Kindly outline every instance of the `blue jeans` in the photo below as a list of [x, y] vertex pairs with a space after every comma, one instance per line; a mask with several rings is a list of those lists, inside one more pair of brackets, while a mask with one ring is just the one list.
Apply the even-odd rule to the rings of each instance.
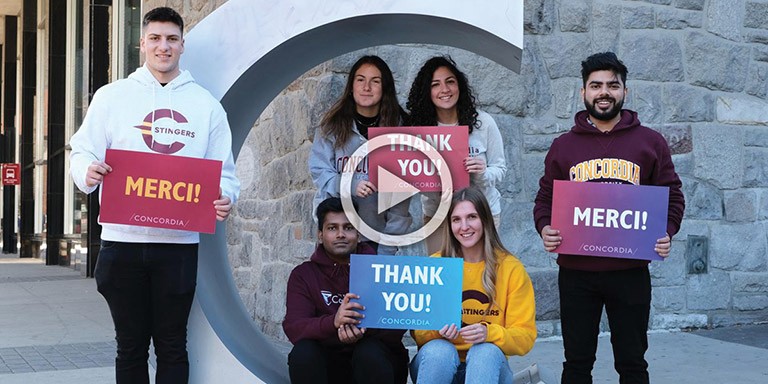
[[116, 380], [118, 384], [149, 384], [148, 351], [150, 340], [154, 343], [157, 361], [156, 384], [188, 383], [189, 365], [186, 347], [187, 322], [196, 285], [198, 244], [188, 244], [126, 243], [103, 241], [95, 271], [95, 278], [98, 290], [107, 301], [115, 327], [117, 346], [116, 369]]
[[466, 362], [460, 362], [458, 352], [455, 347], [450, 341], [443, 339], [436, 339], [428, 342], [421, 347], [411, 363], [410, 369], [413, 382], [419, 384], [439, 383], [444, 384], [450, 383], [455, 384], [490, 384], [494, 383], [505, 384], [512, 384], [513, 374], [506, 357], [496, 345], [489, 343], [474, 344], [469, 350], [466, 357]]

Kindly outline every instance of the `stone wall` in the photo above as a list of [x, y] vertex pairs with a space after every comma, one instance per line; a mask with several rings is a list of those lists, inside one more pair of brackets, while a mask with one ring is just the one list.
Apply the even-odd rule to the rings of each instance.
[[[382, 46], [351, 53], [318, 65], [284, 90], [261, 115], [238, 158], [238, 172], [243, 181], [242, 197], [229, 224], [230, 261], [242, 299], [263, 331], [277, 340], [286, 340], [279, 325], [284, 313], [285, 284], [292, 267], [308, 258], [313, 248], [316, 230], [310, 215], [313, 190], [306, 163], [313, 133], [322, 115], [342, 89], [347, 70], [359, 55], [371, 53], [383, 57], [393, 69], [402, 103], [419, 66], [431, 55], [450, 54], [468, 75], [482, 108], [494, 116], [504, 136], [508, 173], [502, 186], [503, 204], [501, 235], [506, 245], [526, 264], [536, 290], [540, 336], [558, 335], [557, 269], [553, 256], [543, 251], [530, 214], [544, 157], [552, 140], [570, 128], [573, 114], [584, 107], [580, 95], [580, 63], [589, 53], [614, 50], [629, 68], [627, 107], [638, 111], [642, 122], [664, 134], [672, 149], [674, 163], [683, 181], [687, 207], [681, 231], [674, 237], [672, 255], [665, 261], [650, 264], [654, 284], [651, 327], [656, 329], [712, 326], [768, 320], [768, 33], [768, 0], [650, 0], [646, 1], [578, 0], [525, 0], [525, 41], [521, 74], [517, 74], [472, 53], [448, 47], [413, 45]], [[688, 258], [697, 253], [690, 236], [704, 237], [708, 259], [706, 273], [690, 274]], [[213, 8], [204, 1], [176, 0], [192, 13]], [[419, 206], [413, 205], [414, 217], [420, 217]], [[424, 253], [417, 245], [408, 252]]]

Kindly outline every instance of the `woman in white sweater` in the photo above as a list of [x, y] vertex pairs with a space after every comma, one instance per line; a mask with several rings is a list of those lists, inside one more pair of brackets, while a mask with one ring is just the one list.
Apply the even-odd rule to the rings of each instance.
[[[501, 209], [501, 196], [496, 186], [502, 179], [506, 172], [506, 165], [503, 142], [498, 126], [490, 115], [477, 109], [474, 95], [465, 74], [458, 69], [451, 57], [437, 56], [426, 61], [419, 71], [411, 87], [406, 106], [410, 114], [410, 126], [444, 126], [457, 125], [468, 126], [469, 134], [469, 155], [464, 162], [465, 170], [470, 174], [470, 184], [483, 192], [490, 206], [496, 227], [498, 228]], [[422, 205], [426, 223], [433, 216], [439, 204], [439, 195], [435, 193], [422, 195]], [[438, 251], [442, 240], [442, 229], [437, 229], [427, 240], [427, 249], [430, 254]]]

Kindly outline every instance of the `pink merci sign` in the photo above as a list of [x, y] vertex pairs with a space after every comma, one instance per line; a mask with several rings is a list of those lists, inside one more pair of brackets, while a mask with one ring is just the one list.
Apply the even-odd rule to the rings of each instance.
[[182, 230], [209, 233], [215, 233], [216, 214], [213, 202], [218, 198], [222, 165], [222, 161], [120, 150], [108, 149], [104, 161], [114, 169], [103, 178], [101, 208], [99, 218], [100, 222]]
[[[390, 145], [374, 150], [369, 156], [371, 182], [378, 186], [379, 167], [383, 168], [403, 181], [409, 184], [421, 192], [437, 192], [443, 190], [440, 172], [449, 171], [452, 177], [454, 191], [464, 188], [469, 187], [469, 176], [464, 167], [464, 159], [468, 157], [469, 151], [467, 126], [435, 126], [431, 127], [375, 127], [369, 128], [369, 138], [384, 136], [390, 141]], [[445, 161], [433, 163], [425, 153], [433, 149], [439, 152]], [[434, 149], [427, 148], [427, 144]]]

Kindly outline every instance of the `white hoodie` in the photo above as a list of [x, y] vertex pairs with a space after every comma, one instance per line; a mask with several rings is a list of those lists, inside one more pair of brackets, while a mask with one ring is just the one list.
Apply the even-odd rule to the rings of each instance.
[[[235, 175], [235, 166], [232, 153], [231, 133], [225, 111], [221, 105], [207, 90], [196, 84], [188, 71], [184, 71], [163, 87], [146, 67], [140, 67], [126, 79], [122, 79], [104, 86], [95, 93], [82, 125], [71, 139], [70, 172], [77, 187], [85, 193], [91, 193], [96, 187], [88, 187], [85, 182], [87, 168], [94, 161], [104, 161], [107, 148], [219, 160], [223, 162], [220, 188], [223, 196], [228, 196], [234, 204], [239, 195], [240, 184]], [[103, 227], [101, 236], [102, 240], [138, 243], [199, 243], [198, 232], [105, 223], [101, 223]], [[147, 135], [139, 128], [145, 121], [152, 124], [151, 134]], [[158, 124], [167, 129], [155, 129]]]

